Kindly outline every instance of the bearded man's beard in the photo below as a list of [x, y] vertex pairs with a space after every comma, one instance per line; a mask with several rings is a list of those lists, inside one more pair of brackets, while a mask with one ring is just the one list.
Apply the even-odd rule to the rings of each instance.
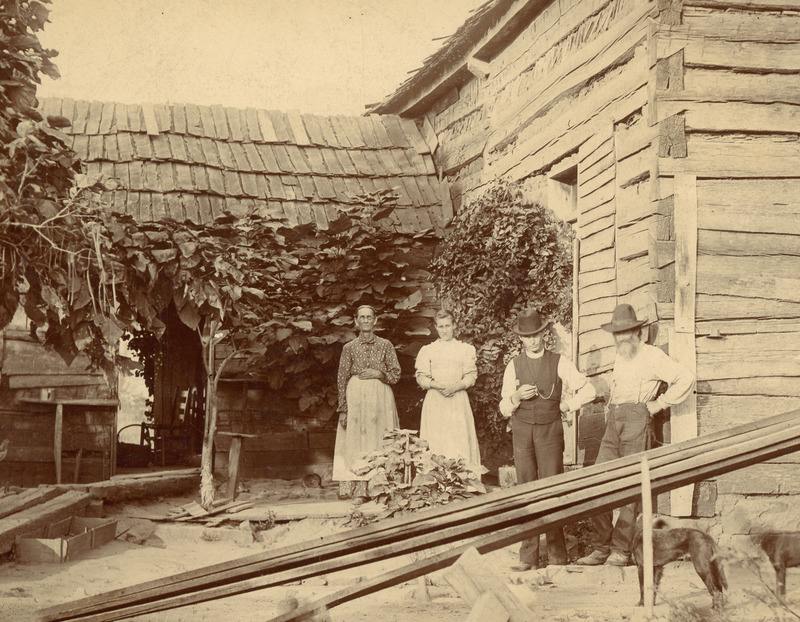
[[617, 345], [617, 353], [622, 357], [626, 359], [630, 359], [634, 357], [635, 351], [633, 344], [630, 342], [623, 342]]

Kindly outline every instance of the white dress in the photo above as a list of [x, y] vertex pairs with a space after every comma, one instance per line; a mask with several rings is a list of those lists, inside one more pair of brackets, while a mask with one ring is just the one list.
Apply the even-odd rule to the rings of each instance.
[[450, 458], [463, 458], [468, 468], [480, 475], [483, 471], [473, 416], [466, 390], [461, 390], [448, 398], [430, 387], [431, 382], [448, 385], [460, 382], [468, 388], [474, 384], [477, 374], [475, 349], [472, 345], [453, 339], [448, 341], [438, 340], [421, 348], [416, 359], [416, 377], [420, 386], [427, 391], [423, 404], [420, 429], [420, 437], [428, 442], [432, 452]]

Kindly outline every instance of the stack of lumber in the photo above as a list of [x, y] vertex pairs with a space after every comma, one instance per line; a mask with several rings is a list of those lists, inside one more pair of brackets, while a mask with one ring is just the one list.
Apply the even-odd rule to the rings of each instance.
[[198, 488], [200, 480], [199, 468], [189, 468], [191, 469], [173, 470], [115, 476], [108, 480], [84, 484], [66, 484], [57, 486], [63, 490], [74, 490], [89, 493], [93, 498], [103, 500], [109, 503], [114, 503], [128, 500], [178, 495]]
[[[634, 455], [441, 507], [276, 550], [202, 568], [67, 603], [41, 612], [44, 620], [116, 620], [220, 598], [334, 572], [443, 545], [456, 544], [454, 548], [348, 588], [276, 618], [273, 622], [295, 620], [322, 606], [330, 607], [449, 566], [472, 546], [484, 554], [549, 530], [556, 525], [633, 502], [641, 495], [640, 455]], [[795, 411], [647, 452], [653, 489], [656, 494], [800, 450], [800, 411]]]
[[4, 496], [0, 501], [0, 555], [12, 551], [17, 536], [37, 536], [53, 523], [83, 513], [91, 500], [91, 495], [77, 491], [64, 491], [54, 487], [46, 487], [24, 490], [16, 494]]

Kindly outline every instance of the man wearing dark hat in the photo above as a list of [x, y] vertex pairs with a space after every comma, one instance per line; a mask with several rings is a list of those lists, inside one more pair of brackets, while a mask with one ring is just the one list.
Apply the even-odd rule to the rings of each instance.
[[[561, 413], [578, 409], [595, 398], [595, 389], [585, 376], [566, 358], [544, 348], [544, 335], [550, 324], [542, 320], [536, 310], [523, 311], [513, 329], [522, 342], [523, 351], [508, 363], [504, 374], [500, 406], [501, 414], [511, 419], [515, 465], [518, 484], [563, 473], [564, 438]], [[568, 562], [562, 529], [558, 528], [546, 533], [549, 565], [562, 565]], [[511, 568], [518, 572], [537, 568], [539, 560], [539, 536], [522, 542], [519, 554], [519, 564]], [[562, 381], [574, 394], [572, 398], [562, 400]]]
[[[612, 375], [605, 430], [596, 460], [599, 463], [644, 451], [647, 447], [651, 416], [671, 406], [683, 402], [693, 391], [694, 379], [692, 372], [672, 359], [659, 348], [641, 341], [641, 328], [647, 321], [637, 319], [634, 308], [627, 304], [620, 304], [615, 309], [610, 323], [602, 325], [603, 329], [612, 333], [617, 351]], [[608, 564], [622, 566], [630, 563], [630, 545], [635, 525], [636, 503], [620, 509], [616, 525], [612, 527], [612, 513], [608, 512], [592, 517], [594, 551], [578, 560], [577, 564], [588, 565]], [[662, 382], [666, 383], [667, 389], [660, 397], [656, 397]]]

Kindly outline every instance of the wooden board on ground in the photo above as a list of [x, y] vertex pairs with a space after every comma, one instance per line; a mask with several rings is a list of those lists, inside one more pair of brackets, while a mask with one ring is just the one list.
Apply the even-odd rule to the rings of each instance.
[[355, 510], [367, 515], [377, 515], [386, 510], [383, 506], [373, 502], [365, 503], [359, 506], [355, 506], [349, 501], [330, 501], [323, 502], [280, 504], [253, 508], [230, 514], [227, 518], [231, 520], [273, 520], [277, 522], [287, 522], [309, 518], [316, 519], [328, 519], [349, 517]]
[[41, 504], [62, 494], [63, 491], [50, 487], [43, 487], [24, 490], [17, 494], [0, 499], [0, 518], [6, 517], [31, 507]]
[[9, 552], [13, 547], [15, 540], [18, 536], [35, 535], [39, 532], [58, 520], [71, 516], [81, 514], [90, 501], [92, 496], [84, 492], [74, 491], [70, 491], [43, 503], [29, 508], [0, 520], [0, 554]]
[[185, 473], [177, 475], [161, 475], [156, 477], [128, 478], [114, 479], [86, 484], [68, 484], [59, 486], [59, 488], [70, 490], [76, 490], [90, 493], [93, 498], [101, 499], [109, 503], [113, 503], [127, 500], [157, 497], [162, 496], [178, 495], [198, 487], [200, 481], [199, 470], [193, 469], [191, 473]]

